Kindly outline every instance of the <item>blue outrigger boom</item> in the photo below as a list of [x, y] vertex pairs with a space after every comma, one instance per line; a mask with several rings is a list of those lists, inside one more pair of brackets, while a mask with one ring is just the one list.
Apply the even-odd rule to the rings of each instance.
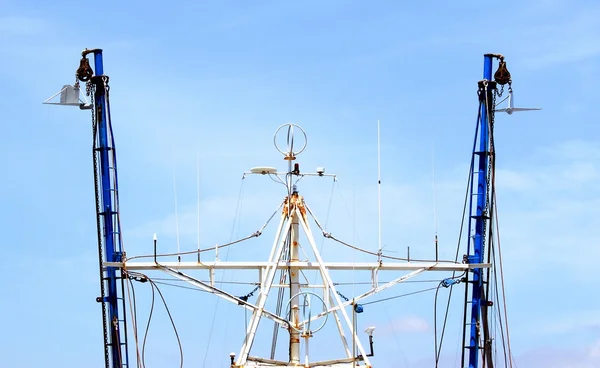
[[[469, 226], [468, 230], [469, 238], [466, 259], [466, 263], [479, 264], [484, 262], [486, 240], [491, 243], [492, 239], [491, 228], [491, 219], [493, 214], [494, 174], [494, 153], [493, 139], [494, 117], [494, 99], [498, 84], [502, 86], [512, 83], [503, 55], [495, 54], [484, 54], [483, 80], [478, 82], [479, 114], [476, 129], [471, 166], [470, 187]], [[484, 278], [483, 268], [474, 268], [471, 272], [465, 291], [465, 325], [463, 331], [464, 348], [462, 358], [461, 367], [465, 367], [467, 361], [469, 368], [479, 368], [479, 350], [483, 348], [483, 359], [489, 367], [493, 367], [487, 317], [487, 309], [492, 303], [488, 299], [484, 288], [488, 285], [489, 277]], [[499, 59], [499, 66], [492, 81], [493, 59]], [[488, 260], [492, 249], [488, 248]], [[483, 334], [483, 346], [479, 345]], [[471, 291], [469, 299], [469, 282], [471, 286]], [[474, 175], [478, 178], [475, 185]], [[468, 340], [464, 339], [468, 331]]]
[[[128, 367], [127, 332], [125, 318], [125, 312], [124, 281], [120, 270], [114, 267], [103, 267], [103, 262], [121, 262], [123, 254], [119, 216], [118, 197], [118, 187], [116, 157], [114, 139], [112, 129], [110, 111], [108, 76], [104, 74], [102, 49], [86, 50], [82, 51], [82, 58], [76, 73], [77, 81], [86, 83], [86, 92], [92, 96], [92, 126], [94, 138], [93, 149], [94, 176], [95, 186], [99, 255], [101, 283], [101, 296], [96, 299], [102, 306], [104, 338], [105, 362], [105, 367]], [[88, 54], [93, 54], [95, 71], [91, 67], [87, 58]]]

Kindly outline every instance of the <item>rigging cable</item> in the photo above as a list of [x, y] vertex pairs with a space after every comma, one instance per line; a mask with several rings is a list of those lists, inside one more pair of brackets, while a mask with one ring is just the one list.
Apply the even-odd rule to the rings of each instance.
[[[464, 365], [464, 346], [466, 338], [467, 326], [467, 308], [469, 287], [465, 287], [464, 299], [463, 318], [462, 338], [462, 342], [463, 348], [461, 352], [461, 366]], [[481, 109], [483, 102], [481, 99], [479, 99], [478, 114], [473, 144], [473, 148], [472, 152], [475, 153], [476, 149], [477, 139], [479, 131], [479, 123], [481, 119]], [[474, 170], [474, 164], [475, 154], [472, 154], [471, 158], [471, 162], [469, 176], [469, 181], [471, 192], [473, 188], [473, 182], [472, 178]], [[467, 255], [469, 254], [471, 245], [469, 240], [467, 240]], [[467, 278], [466, 282], [469, 282], [467, 272]], [[463, 223], [464, 221], [464, 213], [463, 215]], [[462, 229], [462, 222], [461, 224], [461, 231]], [[449, 306], [450, 301], [449, 299], [448, 306]], [[472, 209], [470, 207], [470, 212]]]
[[[233, 237], [236, 227], [236, 222], [239, 214], [242, 201], [244, 182], [245, 176], [242, 176], [235, 212], [230, 237], [230, 243]], [[206, 366], [206, 362], [214, 328], [216, 320], [220, 298], [216, 298], [215, 307], [212, 320], [205, 352], [203, 360], [203, 366]], [[225, 259], [227, 261], [229, 254], [230, 248], [227, 248]], [[222, 282], [225, 276], [223, 273], [221, 276], [221, 280]], [[259, 236], [256, 233], [249, 237]], [[228, 318], [226, 324], [229, 320]]]
[[[441, 352], [441, 347], [446, 326], [447, 318], [449, 308], [447, 305], [443, 328], [440, 340], [439, 347], [438, 349], [437, 328], [437, 304], [438, 294], [440, 286], [449, 287], [452, 292], [452, 286], [456, 285], [462, 281], [466, 273], [466, 271], [461, 274], [461, 275], [448, 278], [440, 281], [436, 288], [434, 300], [434, 314], [433, 318], [434, 324], [434, 341], [435, 363], [435, 367], [439, 366], [438, 365], [439, 359]], [[447, 280], [460, 280], [448, 284]]]
[[154, 282], [152, 279], [148, 278], [148, 279], [153, 287], [158, 291], [160, 297], [165, 307], [165, 309], [168, 315], [176, 337], [179, 349], [180, 355], [180, 368], [183, 368], [184, 357], [183, 352], [182, 346], [178, 332], [171, 314], [166, 302], [166, 301], [159, 287]]
[[437, 285], [436, 287], [429, 288], [413, 292], [398, 295], [377, 300], [369, 302], [361, 303], [362, 306], [373, 304], [403, 297], [413, 295], [430, 291], [437, 289]]
[[[508, 362], [506, 361], [507, 357], [506, 344], [502, 318], [499, 307], [496, 308], [497, 312], [497, 316], [498, 320], [497, 324], [499, 325], [502, 342], [504, 357], [505, 368], [507, 368], [507, 364]], [[497, 303], [499, 301], [498, 286], [497, 272], [494, 272], [494, 292], [496, 299]], [[495, 252], [493, 258], [493, 263], [495, 269], [496, 263]]]
[[[165, 282], [157, 281], [153, 281], [157, 284], [159, 284], [167, 286], [171, 286], [176, 288], [187, 289], [202, 292], [208, 293], [208, 291], [197, 288], [181, 285], [174, 284]], [[175, 281], [184, 281], [182, 280], [172, 280]]]
[[[495, 197], [493, 194], [495, 190], [495, 154], [494, 131], [494, 120], [495, 116], [493, 112], [493, 105], [495, 107], [496, 95], [494, 92], [492, 105], [492, 109], [487, 108], [489, 119], [488, 118], [489, 144], [489, 164], [487, 184], [489, 189], [487, 194], [486, 203], [486, 213], [489, 213], [489, 233], [487, 237], [488, 246], [487, 259], [487, 263], [491, 263], [492, 258], [494, 254], [494, 228], [492, 219], [494, 215], [495, 203]], [[490, 335], [489, 326], [490, 326], [488, 310], [490, 306], [487, 302], [481, 307], [481, 313], [483, 329], [483, 339], [484, 347], [482, 353], [482, 358], [485, 366], [487, 361], [490, 368], [494, 366], [493, 359], [493, 353], [491, 344], [492, 338]], [[491, 277], [492, 268], [486, 269], [485, 290], [482, 289], [482, 300], [488, 300], [493, 297], [490, 295]], [[489, 102], [486, 93], [486, 107]]]
[[215, 250], [215, 248], [219, 249], [224, 248], [248, 240], [252, 238], [261, 236], [263, 231], [270, 222], [274, 216], [283, 205], [282, 202], [275, 211], [263, 226], [257, 231], [250, 235], [243, 238], [220, 245], [213, 247], [206, 248], [199, 250], [188, 251], [177, 253], [167, 253], [147, 255], [142, 255], [130, 257], [125, 259], [125, 261], [130, 261], [136, 259], [151, 258], [168, 257], [182, 255], [187, 255], [211, 251]]
[[[469, 199], [469, 190], [472, 184], [474, 160], [474, 154], [471, 157], [471, 162], [469, 168], [469, 174], [465, 194], [461, 219], [461, 223], [460, 227], [455, 256], [455, 262], [457, 262], [460, 250], [460, 246], [462, 241], [462, 236], [464, 229], [466, 210]], [[441, 353], [449, 311], [451, 298], [453, 290], [452, 287], [449, 292], [447, 301], [446, 308], [442, 330], [440, 338], [439, 349], [435, 358], [436, 366], [438, 364]], [[481, 102], [480, 102], [477, 119], [475, 135], [473, 146], [473, 151], [475, 151], [478, 131], [478, 124], [481, 117]], [[452, 277], [455, 277], [456, 273], [454, 270]], [[463, 336], [463, 342], [464, 340], [464, 334]]]
[[[103, 258], [104, 252], [101, 214], [99, 174], [98, 161], [98, 123], [95, 115], [97, 111], [97, 107], [95, 103], [95, 98], [91, 95], [95, 93], [95, 87], [91, 82], [87, 84], [87, 95], [91, 96], [91, 100], [93, 104], [92, 111], [92, 120], [93, 142], [92, 147], [94, 178], [95, 196], [96, 212], [97, 234], [99, 257], [100, 288], [101, 296], [106, 297], [104, 277]], [[107, 317], [106, 303], [101, 303], [103, 326], [105, 367], [109, 368], [109, 349]]]
[[386, 316], [388, 320], [389, 326], [391, 327], [392, 333], [397, 344], [397, 348], [401, 355], [404, 361], [405, 365], [405, 367], [409, 367], [410, 366], [404, 353], [401, 347], [400, 339], [398, 337], [391, 318], [390, 317], [387, 308], [384, 307], [383, 309]]
[[[109, 77], [102, 75], [102, 79], [105, 96], [106, 116], [106, 123], [109, 132], [111, 145], [110, 150], [112, 161], [112, 169], [114, 189], [112, 196], [112, 200], [114, 208], [114, 213], [110, 216], [113, 216], [116, 223], [116, 232], [113, 230], [113, 242], [115, 237], [118, 245], [118, 250], [117, 250], [120, 260], [122, 260], [125, 253], [120, 216], [119, 190], [118, 183], [118, 175], [117, 164], [116, 147], [112, 124], [110, 102], [110, 86], [108, 85]], [[124, 345], [126, 349], [126, 365], [129, 366], [129, 359], [127, 351], [127, 334], [128, 336], [126, 318], [124, 317], [123, 321], [125, 342]], [[136, 318], [134, 328], [136, 329], [135, 333], [137, 361], [139, 366], [139, 350], [137, 338], [137, 320]], [[124, 294], [124, 284], [123, 277], [121, 277], [121, 293]], [[125, 298], [123, 294], [122, 305], [123, 311], [125, 315]], [[115, 328], [118, 330], [118, 320]], [[122, 354], [121, 349], [119, 349], [119, 354]], [[135, 302], [135, 292], [134, 294], [134, 304]]]
[[126, 275], [126, 270], [123, 270], [123, 272], [127, 278], [127, 294], [129, 302], [131, 315], [132, 315], [133, 331], [135, 343], [136, 353], [136, 364], [138, 368], [142, 368], [141, 356], [139, 349], [138, 331], [137, 322], [137, 307], [135, 289], [131, 278]]
[[154, 287], [151, 287], [152, 295], [150, 312], [149, 313], [148, 321], [147, 322], [143, 340], [142, 349], [142, 366], [145, 367], [145, 348], [150, 325], [152, 318], [154, 309], [155, 299], [155, 294]]
[[[504, 315], [504, 319], [506, 326], [506, 334], [508, 349], [508, 356], [511, 368], [512, 368], [513, 364], [513, 358], [510, 341], [510, 336], [508, 328], [508, 322], [506, 301], [506, 297], [504, 280], [503, 271], [502, 257], [500, 245], [500, 235], [499, 231], [497, 209], [497, 204], [495, 208], [496, 214], [495, 220], [497, 229], [496, 233], [498, 249], [498, 256], [500, 267], [499, 266], [502, 291], [502, 296]], [[495, 190], [493, 194], [494, 198], [496, 195]]]
[[[156, 282], [146, 275], [141, 273], [135, 272], [127, 271], [129, 281], [132, 279], [143, 283], [150, 282], [152, 294], [151, 305], [148, 320], [146, 326], [142, 347], [142, 367], [145, 367], [145, 350], [149, 329], [153, 315], [155, 300], [155, 288], [158, 293], [162, 301], [172, 326], [177, 340], [180, 356], [180, 368], [183, 367], [184, 358], [182, 346], [180, 338], [175, 324], [169, 308], [161, 291]], [[180, 286], [178, 285], [170, 285], [173, 286]]]
[[[327, 213], [324, 225], [324, 229], [327, 229], [329, 219], [332, 205], [333, 197], [335, 186], [337, 179], [334, 178], [332, 185], [330, 196], [330, 198], [328, 206]], [[323, 238], [321, 242], [320, 248], [319, 251], [321, 254], [324, 244], [324, 242], [325, 238]], [[316, 279], [316, 274], [315, 276], [315, 281]]]
[[[278, 337], [279, 327], [276, 323], [274, 323], [273, 332], [272, 342], [271, 346], [270, 359], [274, 359], [277, 342]], [[283, 306], [284, 288], [279, 288], [278, 292], [275, 315], [281, 316]], [[280, 272], [280, 279], [279, 284], [283, 284], [287, 278], [287, 274], [288, 270], [283, 268]], [[285, 248], [284, 251], [285, 253]]]
[[[352, 249], [368, 254], [383, 258], [402, 261], [409, 261], [408, 258], [395, 257], [391, 256], [381, 255], [377, 252], [373, 252], [350, 244], [338, 239], [331, 234], [325, 231], [323, 227], [318, 220], [311, 210], [308, 205], [305, 204], [305, 207], [321, 231], [323, 236], [333, 240]], [[411, 257], [410, 261], [429, 262], [436, 262], [455, 263], [459, 263], [456, 261], [446, 261], [442, 260], [438, 261], [433, 260], [413, 259]]]
[[120, 214], [120, 210], [118, 192], [119, 194], [118, 185], [118, 172], [117, 167], [116, 148], [112, 126], [111, 119], [110, 106], [110, 102], [109, 93], [110, 89], [108, 85], [108, 77], [103, 77], [105, 92], [105, 101], [107, 113], [106, 114], [107, 124], [110, 134], [111, 142], [111, 146], [113, 166], [114, 184], [115, 185], [113, 199], [115, 209], [117, 226], [119, 246], [119, 251], [124, 252], [123, 242], [121, 230]]
[[[490, 106], [490, 93], [488, 93], [488, 85], [484, 83], [485, 105], [484, 105], [487, 117], [487, 125], [489, 142], [485, 142], [487, 154], [489, 159], [486, 176], [486, 180], [487, 192], [486, 190], [483, 224], [482, 249], [481, 250], [483, 256], [485, 253], [486, 239], [488, 243], [488, 263], [490, 263], [492, 253], [491, 249], [493, 245], [493, 222], [488, 222], [486, 217], [491, 218], [494, 213], [494, 197], [492, 196], [495, 186], [495, 170], [494, 125], [494, 107], [496, 103], [495, 87], [491, 92], [492, 100]], [[481, 322], [483, 333], [479, 334], [483, 341], [483, 349], [481, 349], [481, 358], [485, 367], [486, 363], [493, 364], [491, 352], [491, 342], [489, 334], [488, 306], [487, 302], [479, 307]], [[483, 270], [481, 270], [480, 277], [481, 301], [484, 302], [489, 298], [490, 278], [491, 269], [488, 268], [484, 278]]]
[[[215, 284], [222, 284], [243, 285], [257, 285], [260, 283], [254, 282], [232, 281], [214, 281]], [[153, 277], [154, 282], [158, 281], [156, 280], [161, 281], [182, 282], [188, 282], [185, 280], [174, 278], [165, 278]], [[212, 281], [208, 280], [197, 280], [203, 283], [209, 283]]]

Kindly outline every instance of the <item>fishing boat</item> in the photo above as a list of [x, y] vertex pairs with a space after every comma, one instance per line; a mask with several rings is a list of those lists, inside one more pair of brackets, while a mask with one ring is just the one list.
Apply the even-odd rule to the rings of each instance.
[[[61, 90], [58, 104], [78, 106], [92, 111], [94, 145], [93, 156], [101, 295], [96, 299], [102, 310], [104, 345], [104, 363], [107, 368], [129, 367], [134, 359], [130, 356], [135, 351], [135, 366], [144, 367], [145, 361], [137, 317], [129, 318], [136, 300], [130, 291], [134, 283], [145, 283], [160, 292], [154, 275], [159, 273], [239, 307], [246, 316], [244, 333], [230, 341], [239, 341], [238, 350], [223, 358], [230, 367], [390, 367], [398, 357], [390, 357], [387, 363], [375, 364], [374, 326], [359, 329], [357, 322], [369, 304], [382, 293], [399, 288], [425, 274], [431, 274], [436, 283], [429, 289], [437, 294], [440, 289], [460, 290], [464, 295], [460, 367], [492, 367], [499, 361], [506, 366], [512, 366], [501, 268], [491, 273], [501, 255], [496, 245], [494, 115], [498, 111], [520, 111], [511, 106], [503, 110], [496, 103], [507, 85], [512, 103], [512, 82], [503, 55], [485, 53], [483, 79], [477, 82], [478, 113], [463, 219], [465, 238], [454, 259], [440, 259], [436, 237], [434, 255], [429, 259], [412, 259], [408, 249], [406, 256], [391, 255], [382, 245], [380, 230], [378, 244], [365, 246], [328, 231], [313, 209], [310, 197], [303, 196], [302, 179], [337, 180], [336, 176], [319, 167], [315, 172], [302, 170], [301, 155], [307, 147], [308, 135], [299, 125], [288, 123], [276, 129], [273, 152], [281, 158], [286, 168], [257, 166], [244, 173], [244, 177], [257, 176], [275, 181], [281, 193], [280, 200], [272, 204], [275, 209], [257, 230], [243, 237], [210, 248], [161, 253], [156, 235], [151, 249], [145, 254], [125, 253], [120, 219], [116, 153], [110, 113], [109, 79], [103, 69], [103, 54], [101, 49], [87, 49], [82, 52], [76, 83]], [[271, 228], [270, 248], [265, 253], [249, 246], [243, 261], [220, 260], [219, 253], [224, 248], [239, 247], [258, 238], [262, 240]], [[358, 262], [324, 258], [321, 241], [332, 243], [350, 252], [358, 252], [366, 257], [368, 261]], [[234, 292], [215, 275], [241, 271], [246, 284], [254, 288], [244, 296]], [[351, 273], [362, 282], [345, 282], [353, 285], [352, 294], [343, 291], [335, 276]], [[446, 319], [434, 340], [435, 367], [439, 363]], [[494, 334], [491, 327], [491, 315], [500, 316], [502, 331]], [[90, 102], [80, 97], [80, 83], [84, 83]], [[501, 351], [491, 346], [499, 341], [504, 345]], [[498, 62], [498, 69], [492, 74], [494, 61]], [[183, 366], [183, 353], [180, 361], [172, 364]], [[189, 306], [197, 310], [203, 306]]]

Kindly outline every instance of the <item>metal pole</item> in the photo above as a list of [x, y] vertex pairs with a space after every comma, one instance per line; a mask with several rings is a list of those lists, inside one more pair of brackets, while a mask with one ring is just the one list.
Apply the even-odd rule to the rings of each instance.
[[[96, 121], [98, 125], [97, 148], [95, 154], [99, 154], [100, 162], [100, 178], [98, 191], [101, 196], [101, 211], [99, 215], [103, 218], [103, 229], [97, 229], [102, 232], [104, 245], [105, 261], [110, 262], [120, 262], [121, 252], [115, 250], [115, 222], [112, 195], [117, 177], [111, 178], [111, 169], [110, 150], [115, 148], [110, 145], [106, 105], [107, 99], [105, 85], [102, 78], [103, 74], [103, 64], [102, 49], [93, 49], [95, 73], [93, 81], [96, 85], [94, 97]], [[108, 291], [104, 301], [108, 304], [108, 320], [104, 321], [111, 333], [104, 337], [109, 339], [112, 367], [122, 367], [123, 363], [119, 326], [118, 299], [116, 267], [107, 267], [104, 274], [105, 279], [100, 282], [106, 282]]]
[[[475, 220], [475, 233], [473, 236], [473, 254], [469, 256], [469, 263], [483, 263], [483, 249], [486, 203], [487, 201], [487, 175], [489, 155], [489, 139], [488, 118], [489, 106], [484, 102], [481, 106], [481, 115], [479, 131], [479, 144], [478, 151], [473, 153], [478, 156], [475, 161], [477, 164], [477, 191], [475, 195], [471, 194], [471, 201], [474, 195], [477, 201], [476, 214], [471, 218]], [[472, 275], [472, 288], [470, 322], [469, 357], [469, 368], [477, 368], [479, 361], [479, 331], [482, 290], [482, 268], [474, 268]], [[492, 81], [492, 67], [493, 55], [487, 53], [484, 57], [484, 68], [483, 77], [484, 81]], [[487, 95], [487, 88], [482, 92]], [[489, 97], [484, 95], [479, 98], [485, 98]]]
[[[297, 295], [300, 291], [299, 281], [300, 283], [299, 273], [300, 271], [298, 267], [290, 267], [290, 296], [292, 299], [290, 303], [291, 307], [291, 312], [290, 314], [291, 324], [298, 329], [300, 320], [299, 317], [299, 303], [300, 297]], [[291, 226], [291, 233], [290, 238], [291, 242], [290, 247], [290, 263], [299, 262], [299, 218], [295, 211], [291, 215], [292, 219]], [[300, 365], [300, 333], [294, 329], [290, 327], [290, 364], [296, 365]], [[290, 203], [293, 198], [297, 199], [298, 194], [294, 191], [293, 195], [287, 198]], [[293, 204], [296, 206], [297, 202]]]

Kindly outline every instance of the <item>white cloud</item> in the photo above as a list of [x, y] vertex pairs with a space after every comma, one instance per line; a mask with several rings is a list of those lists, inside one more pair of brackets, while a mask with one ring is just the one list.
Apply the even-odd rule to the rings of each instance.
[[589, 357], [592, 358], [600, 358], [600, 340], [597, 340], [597, 341], [593, 343], [589, 350]]
[[525, 158], [523, 167], [528, 169], [497, 168], [497, 180], [499, 190], [509, 190], [539, 196], [558, 191], [574, 193], [585, 186], [593, 185], [600, 180], [600, 145], [596, 142], [580, 140], [569, 140], [550, 146], [540, 147], [530, 156]]
[[418, 316], [411, 315], [409, 316], [403, 316], [392, 320], [391, 324], [388, 325], [382, 328], [380, 333], [385, 336], [400, 332], [407, 333], [422, 333], [430, 331], [430, 326], [428, 322], [424, 319]]
[[518, 367], [534, 367], [557, 368], [596, 368], [600, 366], [600, 340], [596, 340], [593, 344], [579, 348], [571, 348], [543, 347], [531, 350], [514, 358]]

